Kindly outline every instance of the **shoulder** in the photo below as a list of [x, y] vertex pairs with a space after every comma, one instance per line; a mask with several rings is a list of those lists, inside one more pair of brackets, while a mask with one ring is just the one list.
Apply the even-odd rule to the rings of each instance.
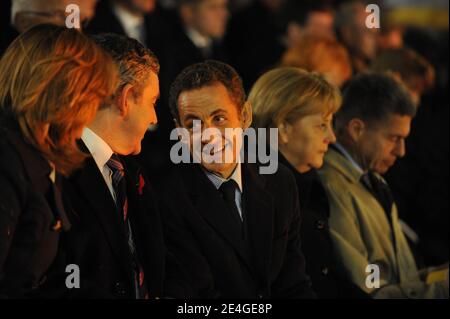
[[0, 173], [9, 175], [12, 174], [17, 174], [21, 172], [25, 176], [25, 169], [23, 165], [23, 160], [18, 149], [17, 148], [14, 143], [9, 137], [5, 128], [0, 128]]

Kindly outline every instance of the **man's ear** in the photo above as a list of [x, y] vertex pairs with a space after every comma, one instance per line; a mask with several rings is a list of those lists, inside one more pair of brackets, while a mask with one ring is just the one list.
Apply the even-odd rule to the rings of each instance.
[[246, 102], [245, 102], [241, 112], [242, 126], [244, 130], [250, 127], [252, 123], [253, 119], [253, 115], [252, 106], [250, 102], [248, 101]]
[[365, 124], [361, 119], [356, 118], [352, 119], [351, 119], [347, 125], [347, 129], [349, 136], [353, 141], [354, 142], [359, 142], [363, 135], [366, 129], [366, 125]]
[[129, 109], [129, 103], [131, 98], [133, 98], [132, 93], [133, 86], [130, 84], [126, 84], [122, 89], [117, 99], [116, 105], [119, 112], [122, 117], [126, 117], [128, 115]]

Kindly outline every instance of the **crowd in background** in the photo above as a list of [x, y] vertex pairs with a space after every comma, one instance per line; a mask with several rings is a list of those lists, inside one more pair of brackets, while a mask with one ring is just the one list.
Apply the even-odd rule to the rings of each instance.
[[[146, 133], [138, 159], [147, 173], [155, 179], [163, 179], [170, 166], [169, 151], [172, 145], [169, 135], [176, 124], [170, 105], [171, 87], [177, 77], [187, 66], [210, 60], [221, 61], [233, 67], [242, 79], [244, 91], [254, 105], [255, 118], [259, 120], [257, 91], [262, 89], [261, 76], [279, 68], [297, 68], [320, 74], [326, 83], [340, 92], [350, 91], [361, 84], [359, 91], [366, 89], [370, 97], [370, 79], [364, 79], [365, 74], [386, 74], [404, 87], [414, 108], [411, 132], [406, 140], [406, 152], [384, 176], [392, 191], [398, 209], [399, 223], [419, 269], [449, 262], [449, 178], [448, 161], [449, 157], [448, 40], [448, 1], [403, 1], [315, 0], [256, 0], [252, 1], [202, 0], [50, 0], [10, 0], [1, 2], [0, 54], [4, 53], [15, 38], [36, 24], [47, 23], [64, 26], [66, 17], [65, 8], [70, 3], [80, 4], [83, 34], [116, 33], [134, 39], [154, 53], [158, 60], [160, 96], [156, 110], [157, 120]], [[366, 5], [374, 2], [381, 7], [380, 28], [369, 29], [366, 25], [367, 13]], [[345, 287], [351, 296], [363, 294], [354, 287]], [[304, 241], [306, 258], [315, 248]], [[292, 164], [286, 152], [282, 157], [286, 165]], [[381, 78], [386, 88], [395, 85]], [[102, 90], [109, 91], [107, 83], [102, 83]], [[327, 138], [332, 145], [336, 140], [334, 136]], [[305, 75], [291, 75], [305, 77], [303, 81], [313, 81]], [[335, 114], [340, 107], [336, 106], [329, 114]], [[315, 86], [326, 86], [316, 79]], [[270, 122], [258, 127], [271, 127]], [[291, 86], [300, 92], [303, 88]], [[401, 95], [392, 93], [393, 99]], [[347, 99], [351, 105], [350, 92]], [[297, 180], [299, 189], [302, 182]]]

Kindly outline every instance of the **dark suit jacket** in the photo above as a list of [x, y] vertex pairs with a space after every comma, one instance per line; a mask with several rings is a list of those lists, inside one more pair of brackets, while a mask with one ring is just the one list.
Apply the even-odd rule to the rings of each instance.
[[242, 237], [234, 231], [227, 217], [229, 213], [219, 193], [198, 164], [179, 164], [157, 188], [159, 198], [164, 208], [163, 220], [167, 244], [189, 273], [194, 294], [186, 297], [213, 298], [289, 298], [314, 297], [309, 280], [304, 271], [304, 259], [300, 249], [300, 216], [295, 181], [286, 168], [280, 167], [275, 175], [259, 175], [256, 166], [242, 164], [244, 218], [248, 236], [247, 242], [243, 242]]
[[340, 278], [334, 268], [333, 253], [333, 249], [330, 234], [329, 223], [330, 211], [328, 199], [325, 191], [317, 174], [316, 170], [312, 170], [307, 173], [301, 174], [295, 170], [283, 156], [279, 154], [280, 162], [290, 169], [294, 175], [299, 193], [300, 208], [302, 216], [301, 234], [302, 242], [302, 248], [306, 261], [306, 269], [307, 273], [311, 278], [313, 289], [321, 299], [356, 298], [368, 299], [370, 297], [357, 287], [347, 281]]
[[[89, 158], [86, 162], [85, 167], [77, 172], [65, 182], [65, 193], [68, 197], [67, 203], [69, 216], [72, 218], [73, 228], [62, 240], [62, 252], [65, 256], [66, 264], [76, 264], [80, 267], [81, 277], [81, 290], [66, 292], [72, 297], [105, 298], [124, 298], [131, 299], [135, 298], [135, 287], [132, 272], [132, 261], [124, 228], [108, 188], [93, 158]], [[129, 217], [132, 228], [135, 245], [144, 270], [150, 298], [160, 298], [166, 295], [173, 297], [178, 297], [178, 281], [171, 276], [180, 276], [180, 269], [175, 269], [175, 261], [167, 252], [163, 241], [162, 228], [159, 212], [153, 197], [153, 191], [132, 159], [123, 158], [126, 174], [127, 188], [129, 207]], [[164, 293], [164, 285], [167, 289]]]
[[[47, 273], [56, 256], [61, 231], [70, 229], [70, 225], [65, 214], [58, 187], [52, 183], [49, 177], [51, 170], [50, 165], [37, 149], [25, 141], [16, 123], [3, 117], [0, 126], [0, 298], [18, 298], [38, 296], [40, 287], [46, 280]], [[58, 227], [58, 221], [62, 222]]]

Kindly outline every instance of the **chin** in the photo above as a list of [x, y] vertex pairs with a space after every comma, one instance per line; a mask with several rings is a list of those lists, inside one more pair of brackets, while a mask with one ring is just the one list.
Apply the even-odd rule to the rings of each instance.
[[226, 164], [206, 163], [202, 162], [202, 164], [203, 168], [210, 172], [211, 172], [224, 177], [225, 176], [232, 170], [235, 164]]

